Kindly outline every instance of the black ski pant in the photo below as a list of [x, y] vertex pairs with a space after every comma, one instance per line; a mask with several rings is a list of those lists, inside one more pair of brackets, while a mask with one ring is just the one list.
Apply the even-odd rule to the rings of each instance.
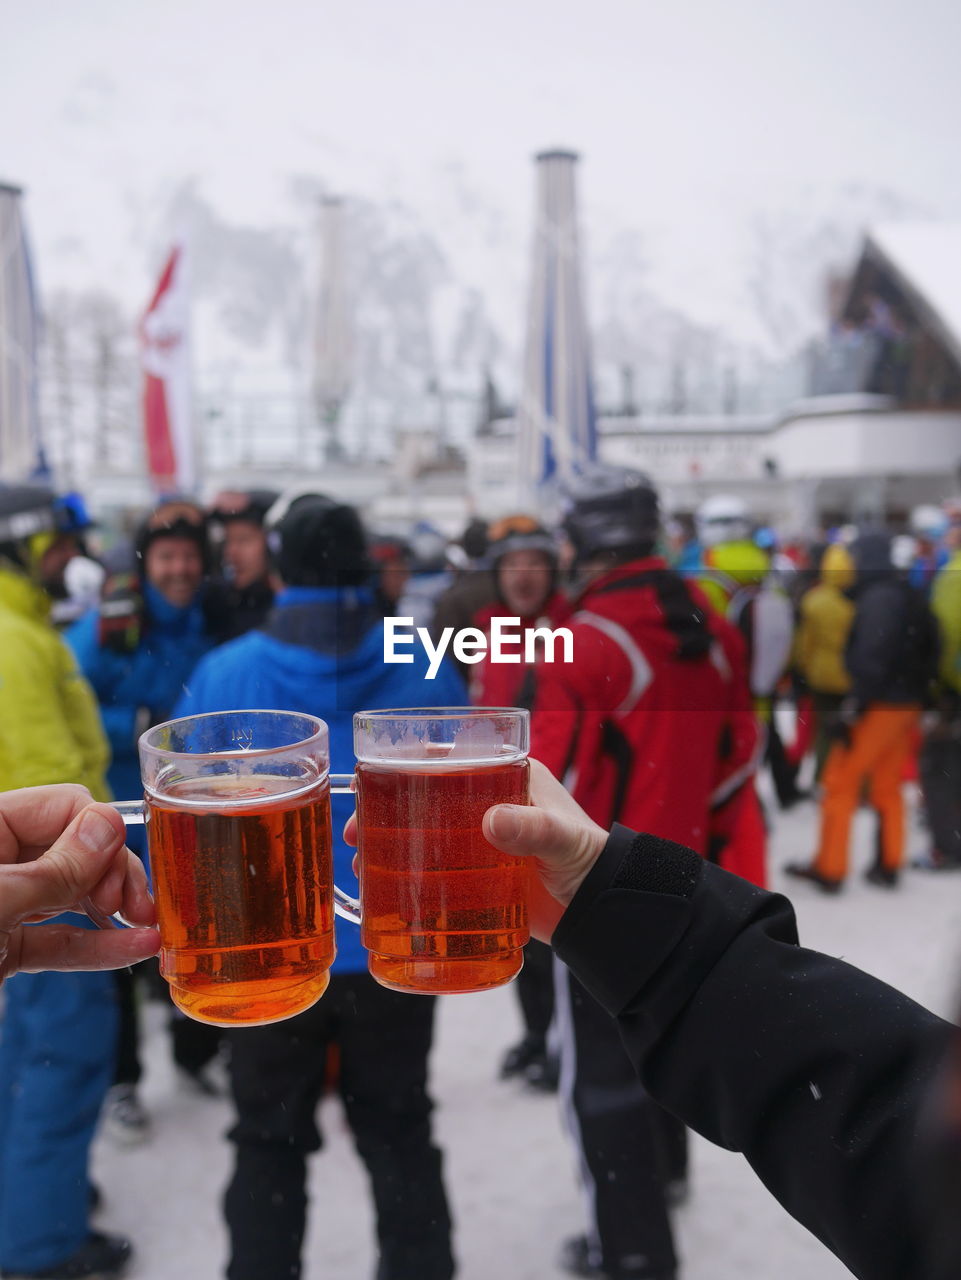
[[840, 694], [812, 691], [811, 696], [815, 719], [814, 741], [815, 745], [815, 781], [820, 782], [825, 762], [833, 744], [832, 730], [839, 714], [845, 696]]
[[[150, 962], [114, 971], [119, 1013], [119, 1026], [116, 1065], [113, 1083], [136, 1086], [142, 1078], [141, 1035], [137, 985], [139, 976], [144, 983]], [[171, 1003], [169, 1021], [173, 1058], [176, 1065], [191, 1073], [199, 1071], [217, 1055], [223, 1034], [219, 1028], [198, 1022], [185, 1016]], [[165, 993], [167, 983], [162, 983]]]
[[934, 847], [946, 863], [961, 866], [961, 740], [939, 727], [927, 736], [922, 746], [919, 759], [919, 773], [927, 819]]
[[441, 1153], [432, 1143], [427, 1073], [435, 1004], [433, 997], [405, 995], [381, 987], [367, 973], [332, 974], [328, 990], [314, 1007], [291, 1019], [263, 1027], [230, 1032], [230, 1070], [237, 1121], [228, 1135], [235, 1145], [235, 1168], [224, 1199], [231, 1250], [227, 1280], [299, 1280], [306, 1218], [306, 1157], [323, 1145], [315, 1114], [327, 1082], [330, 1050], [338, 1050], [336, 1083], [358, 1152], [370, 1175], [380, 1256], [376, 1280], [450, 1280], [455, 1270], [451, 1249], [451, 1223], [442, 1175]]
[[520, 1004], [526, 1037], [546, 1047], [548, 1030], [553, 1016], [554, 1000], [553, 960], [551, 949], [545, 944], [533, 938], [525, 945], [524, 964], [515, 981], [516, 993]]
[[767, 724], [766, 757], [774, 784], [779, 806], [784, 809], [791, 806], [798, 797], [797, 778], [798, 768], [792, 764], [788, 757], [776, 723], [776, 703], [772, 700], [770, 719]]
[[[677, 1150], [666, 1151], [658, 1107], [642, 1088], [618, 1033], [616, 1023], [558, 960], [555, 964], [557, 1025], [561, 1056], [560, 1090], [572, 1138], [580, 1158], [583, 1184], [589, 1208], [588, 1239], [604, 1270], [615, 1272], [621, 1267], [640, 1276], [673, 1276], [677, 1263], [665, 1194], [666, 1179], [682, 1172]], [[676, 1125], [664, 1125], [676, 1135]]]

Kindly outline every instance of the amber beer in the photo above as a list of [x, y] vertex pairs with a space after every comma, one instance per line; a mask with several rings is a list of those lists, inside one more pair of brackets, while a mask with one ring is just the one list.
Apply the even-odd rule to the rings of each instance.
[[289, 1017], [311, 1006], [324, 992], [334, 954], [331, 830], [326, 725], [312, 718], [274, 712], [237, 712], [193, 717], [160, 726], [141, 739], [150, 859], [161, 939], [161, 972], [170, 985], [173, 1000], [189, 1017], [223, 1026], [258, 1025]]
[[527, 901], [528, 872], [525, 860], [502, 854], [484, 839], [481, 828], [483, 815], [494, 803], [528, 803], [528, 762], [516, 756], [504, 762], [456, 765], [433, 761], [406, 764], [360, 761], [357, 770], [359, 859], [362, 942], [369, 952], [369, 971], [380, 984], [397, 990], [427, 993], [457, 993], [479, 991], [502, 984], [518, 974], [529, 935]]
[[222, 1025], [251, 1025], [286, 1018], [312, 1005], [325, 991], [334, 954], [329, 789], [326, 781], [298, 795], [275, 798], [285, 780], [260, 776], [257, 785], [262, 795], [253, 797], [247, 780], [195, 780], [181, 784], [161, 799], [147, 798], [151, 864], [162, 944], [161, 969], [176, 1004], [193, 1018]]

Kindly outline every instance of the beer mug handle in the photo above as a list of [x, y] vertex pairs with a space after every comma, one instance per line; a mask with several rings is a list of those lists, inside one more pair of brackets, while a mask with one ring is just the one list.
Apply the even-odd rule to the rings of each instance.
[[351, 897], [344, 892], [334, 883], [334, 910], [337, 915], [358, 925], [362, 922], [361, 910], [359, 900]]
[[137, 800], [110, 802], [110, 806], [119, 813], [126, 826], [139, 825], [144, 825], [146, 820], [144, 803], [142, 799]]
[[109, 931], [116, 929], [121, 929], [130, 927], [120, 914], [108, 915], [95, 906], [90, 897], [86, 897], [78, 901], [77, 906], [92, 922], [99, 929]]
[[[78, 901], [77, 906], [99, 929], [107, 931], [130, 927], [119, 913], [108, 915], [96, 907], [89, 896]], [[145, 810], [143, 800], [131, 801], [111, 802], [110, 806], [120, 814], [126, 826], [145, 825]]]
[[[360, 902], [346, 894], [334, 884], [334, 907], [335, 913], [355, 924], [360, 924], [361, 920]], [[331, 794], [354, 794], [356, 787], [355, 780], [356, 774], [330, 774], [330, 788]]]

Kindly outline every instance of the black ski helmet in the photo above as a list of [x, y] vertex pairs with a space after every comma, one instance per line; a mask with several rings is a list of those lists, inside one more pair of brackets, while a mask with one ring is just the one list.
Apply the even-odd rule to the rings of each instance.
[[568, 503], [562, 526], [574, 547], [579, 561], [599, 552], [633, 552], [639, 555], [649, 554], [659, 537], [660, 515], [658, 495], [653, 482], [647, 474], [625, 467], [595, 463], [577, 476], [567, 490]]
[[82, 534], [92, 523], [80, 495], [75, 493], [59, 495], [46, 486], [33, 484], [0, 485], [0, 555], [27, 570], [37, 553], [37, 543], [33, 541], [36, 535], [51, 535], [46, 545], [58, 534], [73, 534], [82, 550]]
[[46, 487], [26, 484], [19, 485], [0, 485], [0, 547], [14, 548], [37, 533], [54, 532], [58, 531], [57, 501], [55, 493]]
[[210, 567], [210, 548], [206, 513], [196, 502], [185, 498], [171, 498], [161, 502], [147, 514], [138, 528], [134, 541], [135, 551], [142, 575], [145, 571], [146, 556], [150, 546], [155, 542], [165, 537], [180, 538], [192, 541], [197, 545], [206, 573]]

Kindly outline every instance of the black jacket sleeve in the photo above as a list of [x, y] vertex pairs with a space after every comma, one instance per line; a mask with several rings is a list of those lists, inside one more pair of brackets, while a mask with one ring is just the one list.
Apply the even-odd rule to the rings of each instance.
[[742, 1152], [777, 1199], [859, 1277], [881, 1280], [917, 1280], [922, 1275], [920, 1230], [911, 1195], [913, 1149], [923, 1095], [954, 1029], [900, 993], [841, 961], [799, 947], [791, 904], [711, 865], [681, 846], [618, 827], [556, 929], [553, 944], [560, 958], [618, 1022], [625, 1045], [650, 1095], [700, 1133], [723, 1147]]

